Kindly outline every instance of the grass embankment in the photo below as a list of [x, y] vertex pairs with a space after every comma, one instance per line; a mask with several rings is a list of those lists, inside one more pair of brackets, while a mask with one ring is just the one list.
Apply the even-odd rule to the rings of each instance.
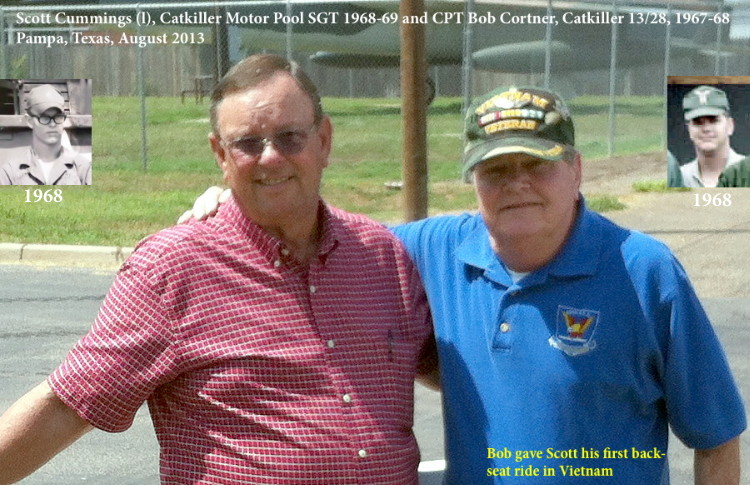
[[[176, 219], [207, 186], [221, 183], [221, 176], [214, 162], [206, 139], [209, 128], [206, 104], [197, 105], [191, 100], [182, 105], [177, 98], [149, 98], [147, 103], [148, 121], [148, 170], [144, 172], [141, 157], [140, 101], [135, 98], [100, 98], [94, 98], [94, 122], [93, 135], [94, 181], [91, 187], [64, 187], [62, 203], [26, 203], [26, 190], [34, 187], [0, 187], [0, 242], [20, 242], [132, 246], [144, 236], [174, 223]], [[386, 188], [385, 183], [401, 179], [401, 120], [399, 99], [324, 99], [324, 106], [335, 122], [334, 149], [323, 182], [323, 196], [333, 205], [387, 222], [399, 222], [402, 212], [401, 192]], [[460, 168], [462, 119], [459, 99], [439, 97], [429, 109], [428, 134], [431, 213], [475, 209], [472, 188], [459, 180]], [[659, 150], [661, 139], [658, 129], [644, 133], [644, 126], [661, 126], [662, 99], [657, 98], [627, 98], [618, 101], [617, 154], [638, 153]], [[570, 105], [577, 127], [577, 142], [587, 164], [606, 155], [607, 125], [607, 99], [588, 97], [575, 99]], [[599, 211], [617, 207], [617, 200], [594, 197], [588, 203]]]

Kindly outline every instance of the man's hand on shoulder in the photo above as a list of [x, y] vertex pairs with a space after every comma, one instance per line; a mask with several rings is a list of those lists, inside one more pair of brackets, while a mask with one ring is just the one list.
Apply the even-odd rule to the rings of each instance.
[[231, 190], [222, 188], [217, 186], [213, 186], [209, 188], [195, 200], [193, 207], [182, 214], [178, 220], [178, 224], [186, 222], [192, 219], [197, 220], [203, 220], [216, 214], [220, 205], [228, 200], [231, 196]]

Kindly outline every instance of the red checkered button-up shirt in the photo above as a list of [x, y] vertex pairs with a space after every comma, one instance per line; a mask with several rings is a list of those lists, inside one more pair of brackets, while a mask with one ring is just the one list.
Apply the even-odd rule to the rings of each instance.
[[161, 449], [161, 477], [164, 484], [416, 484], [419, 455], [412, 429], [413, 383], [421, 351], [432, 337], [426, 299], [416, 272], [398, 241], [384, 228], [364, 218], [321, 205], [322, 242], [318, 256], [306, 268], [297, 263], [280, 242], [243, 217], [234, 201], [229, 201], [212, 220], [169, 228], [143, 241], [119, 273], [90, 332], [71, 351], [62, 365], [48, 379], [57, 396], [94, 426], [111, 432], [128, 429], [138, 408], [147, 399]]

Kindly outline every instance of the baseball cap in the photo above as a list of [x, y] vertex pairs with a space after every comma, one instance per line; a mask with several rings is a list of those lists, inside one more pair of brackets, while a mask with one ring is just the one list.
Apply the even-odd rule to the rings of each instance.
[[728, 114], [730, 110], [729, 103], [726, 93], [720, 89], [712, 86], [703, 85], [695, 88], [688, 93], [683, 99], [684, 118], [688, 121], [701, 116], [715, 116], [723, 114]]
[[467, 141], [464, 152], [464, 161], [463, 174], [466, 179], [475, 166], [484, 161], [500, 155], [515, 153], [524, 153], [543, 160], [558, 161], [563, 158], [566, 146], [574, 146], [574, 126], [568, 109], [561, 98], [553, 92], [533, 87], [512, 87], [497, 89], [474, 99], [466, 114], [465, 123], [465, 136]]
[[31, 113], [38, 115], [51, 108], [56, 108], [63, 112], [64, 112], [64, 98], [53, 86], [47, 84], [36, 87], [30, 90], [25, 99], [26, 107]]

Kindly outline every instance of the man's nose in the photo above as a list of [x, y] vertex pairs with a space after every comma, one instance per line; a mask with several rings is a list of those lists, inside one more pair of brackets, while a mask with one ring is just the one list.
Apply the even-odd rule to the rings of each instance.
[[530, 186], [531, 176], [528, 169], [522, 166], [515, 166], [513, 167], [509, 167], [503, 179], [503, 184], [507, 187], [517, 188]]
[[284, 156], [272, 140], [268, 140], [264, 145], [258, 160], [258, 164], [267, 165], [275, 164], [284, 159]]

